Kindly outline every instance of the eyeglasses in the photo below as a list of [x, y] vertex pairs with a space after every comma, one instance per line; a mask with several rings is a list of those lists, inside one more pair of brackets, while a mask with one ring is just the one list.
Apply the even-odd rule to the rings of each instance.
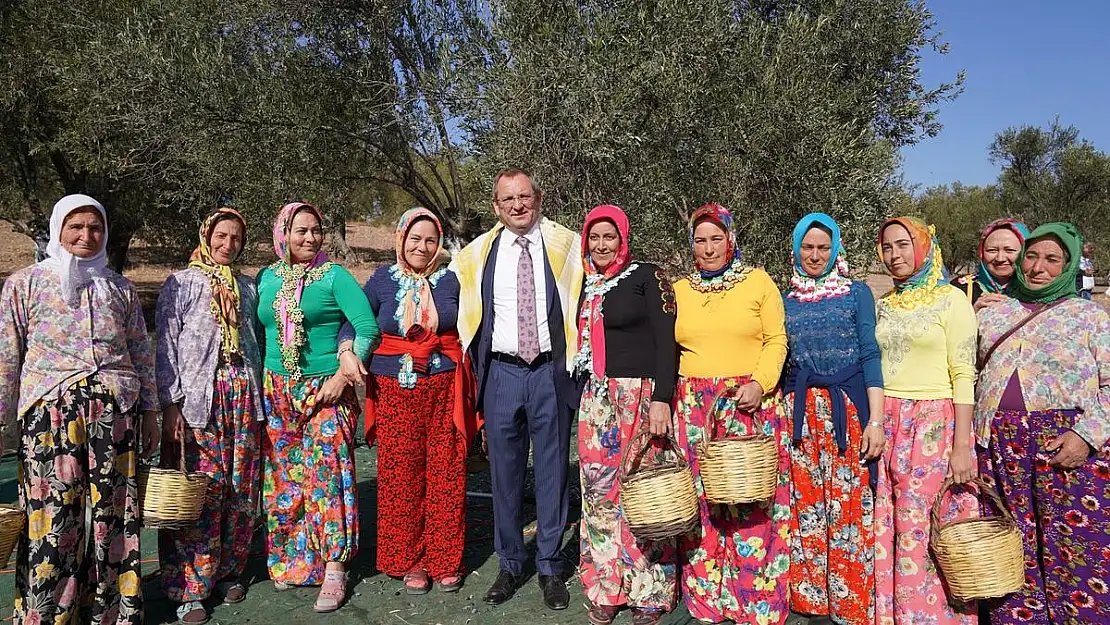
[[528, 194], [524, 194], [498, 199], [495, 201], [500, 205], [507, 206], [511, 206], [518, 202], [526, 207], [531, 204], [535, 198], [534, 194]]

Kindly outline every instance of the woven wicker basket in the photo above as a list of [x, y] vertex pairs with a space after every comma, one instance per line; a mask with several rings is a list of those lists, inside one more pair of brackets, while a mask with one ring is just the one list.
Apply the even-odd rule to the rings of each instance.
[[980, 478], [975, 478], [974, 483], [978, 485], [981, 495], [989, 498], [1001, 513], [1000, 517], [982, 517], [942, 523], [940, 519], [942, 500], [953, 483], [950, 478], [945, 481], [931, 512], [931, 546], [952, 595], [963, 601], [1001, 597], [1021, 589], [1025, 580], [1025, 567], [1022, 538], [1012, 515], [993, 488]]
[[208, 477], [200, 473], [190, 473], [185, 470], [184, 453], [179, 453], [179, 469], [156, 468], [144, 465], [140, 466], [138, 472], [138, 485], [142, 522], [145, 527], [159, 529], [181, 529], [194, 525], [202, 514], [206, 497]]
[[25, 525], [26, 517], [24, 511], [16, 505], [2, 504], [0, 508], [0, 567], [6, 565], [16, 545]]
[[698, 445], [697, 450], [701, 477], [706, 498], [710, 503], [731, 505], [765, 501], [773, 498], [778, 479], [778, 452], [774, 437], [763, 434], [763, 422], [758, 409], [752, 413], [752, 429], [756, 434], [713, 439], [718, 408], [722, 401], [736, 394], [740, 387], [725, 388], [714, 398], [706, 427], [707, 439]]
[[618, 478], [620, 486], [621, 505], [632, 534], [641, 540], [661, 540], [684, 533], [696, 525], [699, 517], [696, 493], [692, 475], [674, 438], [670, 435], [666, 439], [674, 454], [674, 460], [665, 460], [647, 468], [640, 468], [642, 457], [648, 448], [647, 439], [652, 435], [645, 429], [633, 437], [624, 453]]

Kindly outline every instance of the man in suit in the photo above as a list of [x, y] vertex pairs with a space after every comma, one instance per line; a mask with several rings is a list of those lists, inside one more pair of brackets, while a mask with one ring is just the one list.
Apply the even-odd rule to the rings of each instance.
[[577, 346], [575, 317], [582, 280], [580, 237], [576, 233], [542, 217], [542, 193], [527, 171], [509, 168], [495, 178], [493, 209], [500, 223], [459, 252], [451, 266], [460, 277], [460, 333], [478, 382], [478, 408], [484, 415], [494, 498], [495, 547], [500, 559], [500, 573], [485, 597], [487, 603], [498, 605], [511, 598], [522, 582], [525, 553], [522, 512], [525, 475], [531, 441], [536, 485], [536, 566], [546, 606], [554, 610], [566, 609], [569, 599], [561, 547], [568, 511], [568, 472], [571, 417], [579, 401], [579, 390], [569, 371]]

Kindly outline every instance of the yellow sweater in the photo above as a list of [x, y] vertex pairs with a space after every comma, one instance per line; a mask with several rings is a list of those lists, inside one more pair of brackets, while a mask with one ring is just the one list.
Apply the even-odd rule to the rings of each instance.
[[675, 336], [680, 352], [679, 374], [684, 377], [714, 378], [750, 375], [768, 393], [777, 385], [787, 353], [784, 307], [780, 292], [768, 274], [761, 269], [753, 269], [743, 281], [724, 292], [701, 293], [692, 288], [687, 277], [674, 284], [677, 309]]
[[911, 311], [891, 306], [882, 298], [878, 303], [876, 334], [882, 356], [883, 374], [886, 395], [904, 399], [924, 400], [951, 399], [958, 404], [974, 405], [975, 361], [977, 322], [970, 300], [958, 289], [950, 285], [938, 288], [933, 302], [920, 304]]

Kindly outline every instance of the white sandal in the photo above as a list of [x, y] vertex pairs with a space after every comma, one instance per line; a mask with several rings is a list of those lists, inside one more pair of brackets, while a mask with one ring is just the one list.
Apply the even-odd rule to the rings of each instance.
[[318, 613], [329, 613], [338, 610], [345, 602], [347, 591], [347, 571], [332, 571], [325, 571], [325, 578], [313, 607], [314, 611]]

